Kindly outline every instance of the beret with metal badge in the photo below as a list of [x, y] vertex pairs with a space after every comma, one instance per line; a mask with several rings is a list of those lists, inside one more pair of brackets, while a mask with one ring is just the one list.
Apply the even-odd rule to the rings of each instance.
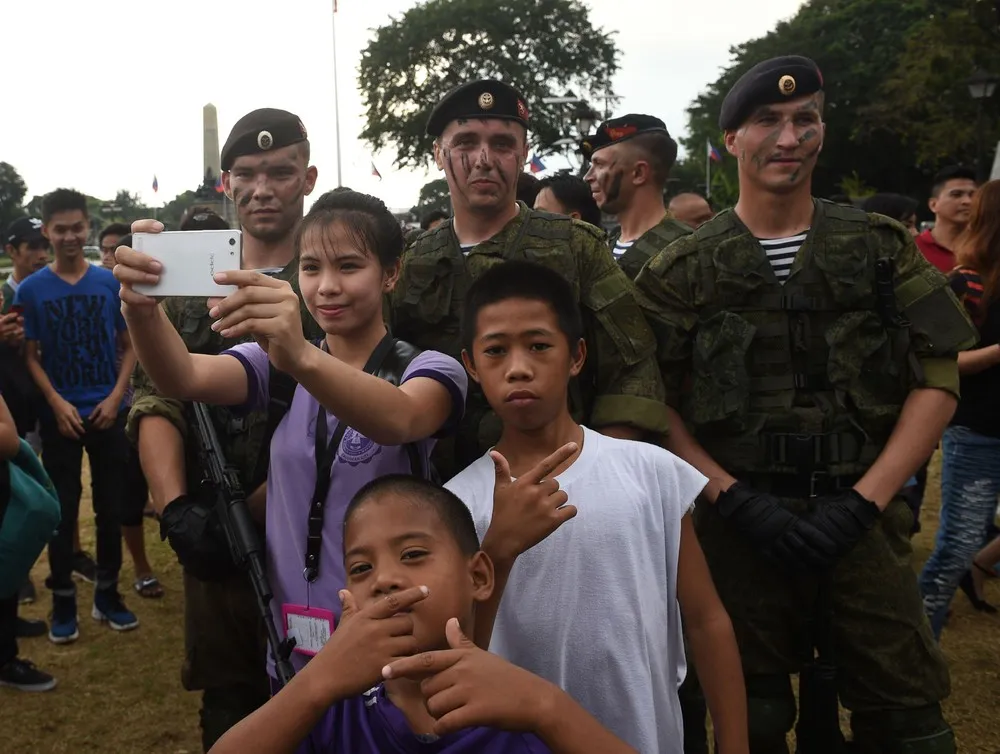
[[764, 61], [754, 66], [742, 76], [730, 90], [723, 101], [720, 114], [719, 125], [724, 131], [739, 128], [757, 107], [783, 102], [810, 95], [823, 89], [824, 82], [821, 71], [815, 62], [803, 56], [783, 56]]
[[304, 141], [308, 138], [304, 124], [298, 116], [283, 110], [271, 108], [262, 108], [254, 111], [242, 117], [234, 126], [221, 152], [221, 170], [229, 171], [236, 159], [243, 156], [261, 153], [289, 146]]
[[429, 117], [426, 127], [426, 134], [438, 138], [450, 122], [459, 119], [486, 118], [512, 120], [520, 123], [527, 129], [529, 121], [529, 112], [524, 98], [517, 90], [505, 83], [495, 80], [480, 80], [464, 84], [451, 90], [435, 107]]

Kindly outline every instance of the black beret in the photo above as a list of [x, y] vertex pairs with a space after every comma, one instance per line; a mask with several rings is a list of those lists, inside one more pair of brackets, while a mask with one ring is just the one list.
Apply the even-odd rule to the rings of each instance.
[[581, 145], [581, 151], [587, 157], [605, 147], [622, 142], [640, 135], [650, 133], [661, 133], [670, 138], [668, 131], [663, 121], [653, 116], [640, 114], [629, 114], [605, 121], [597, 129], [596, 133], [584, 139]]
[[823, 88], [822, 74], [815, 62], [808, 58], [800, 56], [784, 56], [771, 59], [758, 64], [745, 73], [728, 92], [722, 104], [719, 125], [723, 130], [732, 130], [741, 126], [749, 115], [759, 106], [777, 103], [813, 94]]
[[302, 122], [296, 115], [280, 109], [265, 108], [254, 111], [242, 117], [234, 126], [221, 152], [221, 169], [228, 172], [238, 157], [260, 153], [289, 146], [307, 140], [307, 132]]
[[457, 119], [486, 118], [513, 120], [528, 128], [529, 112], [523, 96], [514, 88], [502, 82], [494, 80], [478, 80], [460, 86], [450, 91], [434, 108], [427, 122], [426, 133], [438, 138], [450, 122]]

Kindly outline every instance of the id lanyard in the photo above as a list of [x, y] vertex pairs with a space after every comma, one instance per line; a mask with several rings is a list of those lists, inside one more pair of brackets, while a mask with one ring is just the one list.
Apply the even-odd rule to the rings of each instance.
[[[345, 422], [339, 420], [331, 439], [327, 442], [327, 412], [320, 404], [316, 415], [315, 436], [316, 480], [308, 515], [306, 546], [303, 575], [308, 586], [317, 580], [319, 573], [326, 498], [330, 490], [332, 468], [345, 433], [349, 427]], [[376, 374], [396, 341], [388, 331], [370, 356], [363, 371], [370, 374]]]

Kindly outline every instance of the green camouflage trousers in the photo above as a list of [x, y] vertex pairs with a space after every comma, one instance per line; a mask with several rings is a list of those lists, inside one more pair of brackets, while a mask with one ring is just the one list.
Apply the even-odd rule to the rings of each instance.
[[[837, 566], [833, 574], [833, 618], [834, 652], [838, 667], [838, 689], [843, 706], [854, 712], [915, 708], [939, 702], [950, 694], [949, 672], [926, 619], [911, 560], [912, 552], [909, 536], [913, 516], [903, 500], [892, 501], [875, 526]], [[795, 572], [756, 553], [748, 540], [723, 519], [710, 503], [699, 503], [694, 515], [695, 526], [719, 595], [731, 618], [738, 643], [745, 676], [796, 674], [812, 653], [807, 623], [814, 616], [819, 579], [815, 574]], [[785, 500], [786, 507], [800, 514], [807, 509], [806, 502]]]

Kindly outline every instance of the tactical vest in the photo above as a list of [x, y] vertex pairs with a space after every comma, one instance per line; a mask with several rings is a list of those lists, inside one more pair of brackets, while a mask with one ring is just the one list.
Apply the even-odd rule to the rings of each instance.
[[[678, 222], [668, 214], [658, 223], [639, 237], [617, 260], [619, 265], [629, 278], [634, 281], [637, 277], [643, 265], [674, 241], [693, 232], [689, 227]], [[613, 251], [620, 236], [620, 230], [610, 240], [610, 246]]]
[[[568, 218], [522, 207], [520, 225], [476, 246], [468, 255], [463, 254], [449, 221], [422, 235], [406, 253], [404, 278], [392, 301], [392, 332], [398, 337], [426, 350], [437, 350], [460, 360], [460, 320], [466, 295], [473, 281], [493, 265], [512, 260], [521, 260], [539, 263], [556, 271], [570, 283], [579, 301], [580, 285], [577, 262], [570, 252], [572, 221]], [[456, 437], [439, 440], [432, 462], [445, 481], [467, 466], [499, 440], [501, 425], [478, 386], [470, 380], [465, 415]], [[581, 419], [590, 408], [583, 399], [588, 393], [579, 383], [592, 378], [589, 371], [570, 388], [571, 410]]]
[[730, 209], [694, 234], [699, 243], [699, 318], [693, 346], [693, 374], [683, 409], [700, 442], [719, 463], [733, 473], [823, 473], [839, 476], [860, 475], [872, 464], [887, 441], [913, 382], [904, 320], [893, 316], [892, 259], [876, 259], [871, 244], [870, 220], [865, 212], [817, 201], [814, 224], [784, 284], [779, 283], [761, 246]]

